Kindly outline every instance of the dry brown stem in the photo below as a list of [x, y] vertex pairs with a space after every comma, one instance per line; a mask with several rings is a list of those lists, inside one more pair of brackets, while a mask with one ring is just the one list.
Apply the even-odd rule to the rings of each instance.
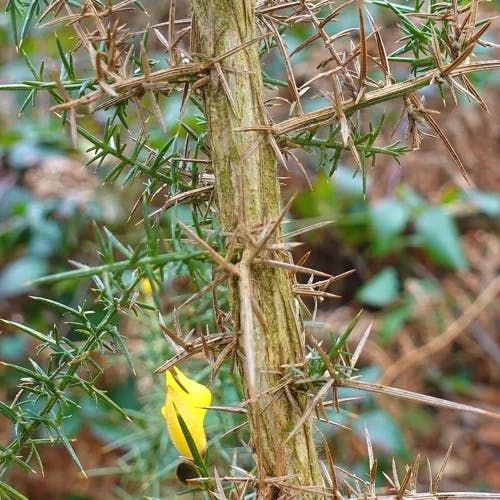
[[430, 357], [438, 353], [457, 338], [478, 316], [486, 307], [494, 301], [500, 291], [500, 277], [496, 277], [457, 319], [448, 326], [444, 332], [416, 350], [411, 351], [387, 368], [381, 380], [381, 384], [389, 384], [399, 376], [403, 372], [425, 361]]

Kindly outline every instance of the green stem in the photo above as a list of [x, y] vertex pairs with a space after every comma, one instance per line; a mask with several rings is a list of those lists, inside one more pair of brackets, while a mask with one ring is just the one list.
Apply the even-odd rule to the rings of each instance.
[[87, 267], [80, 269], [60, 273], [42, 277], [28, 283], [31, 285], [44, 285], [66, 280], [80, 279], [107, 272], [116, 272], [148, 266], [161, 266], [168, 263], [195, 260], [205, 260], [208, 254], [206, 252], [198, 251], [189, 253], [175, 253], [165, 254], [154, 257], [146, 257], [135, 260], [128, 260], [92, 267]]

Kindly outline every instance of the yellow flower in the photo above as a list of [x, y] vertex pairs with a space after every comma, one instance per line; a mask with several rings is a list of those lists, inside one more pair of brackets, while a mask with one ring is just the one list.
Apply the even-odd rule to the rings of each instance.
[[178, 368], [174, 367], [171, 371], [166, 371], [166, 400], [165, 404], [162, 408], [162, 414], [166, 421], [168, 431], [174, 445], [180, 454], [186, 457], [193, 459], [192, 455], [178, 419], [177, 414], [181, 416], [189, 430], [197, 449], [202, 456], [206, 448], [206, 437], [203, 425], [206, 411], [203, 407], [208, 407], [211, 403], [211, 393], [208, 388], [185, 376]]
[[152, 295], [153, 290], [149, 279], [146, 277], [147, 278], [142, 278], [139, 282], [139, 289], [142, 295], [146, 298], [150, 298]]

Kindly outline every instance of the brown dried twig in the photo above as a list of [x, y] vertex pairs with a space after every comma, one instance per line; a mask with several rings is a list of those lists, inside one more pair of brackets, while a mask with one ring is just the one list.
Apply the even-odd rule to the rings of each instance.
[[434, 338], [426, 344], [419, 348], [409, 352], [386, 369], [381, 379], [381, 384], [389, 384], [394, 380], [400, 376], [403, 371], [406, 371], [419, 364], [436, 354], [456, 339], [459, 335], [463, 333], [467, 328], [478, 316], [484, 309], [494, 301], [500, 291], [500, 277], [496, 277], [480, 294], [455, 321], [448, 325], [444, 333]]

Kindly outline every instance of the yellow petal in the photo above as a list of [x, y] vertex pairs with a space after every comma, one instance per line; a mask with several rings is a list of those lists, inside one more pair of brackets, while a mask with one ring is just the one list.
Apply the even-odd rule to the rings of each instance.
[[203, 407], [211, 405], [211, 393], [209, 389], [201, 384], [185, 376], [177, 367], [172, 369], [173, 373], [166, 371], [166, 401], [165, 405], [162, 409], [162, 414], [166, 420], [167, 428], [173, 444], [181, 455], [191, 458], [193, 457], [185, 438], [177, 417], [177, 413], [181, 415], [189, 430], [195, 444], [200, 454], [203, 454], [206, 448], [206, 438], [203, 425], [206, 411]]
[[152, 296], [152, 292], [153, 292], [151, 284], [148, 278], [144, 278], [140, 280], [139, 284], [139, 288], [144, 297], [148, 298]]

